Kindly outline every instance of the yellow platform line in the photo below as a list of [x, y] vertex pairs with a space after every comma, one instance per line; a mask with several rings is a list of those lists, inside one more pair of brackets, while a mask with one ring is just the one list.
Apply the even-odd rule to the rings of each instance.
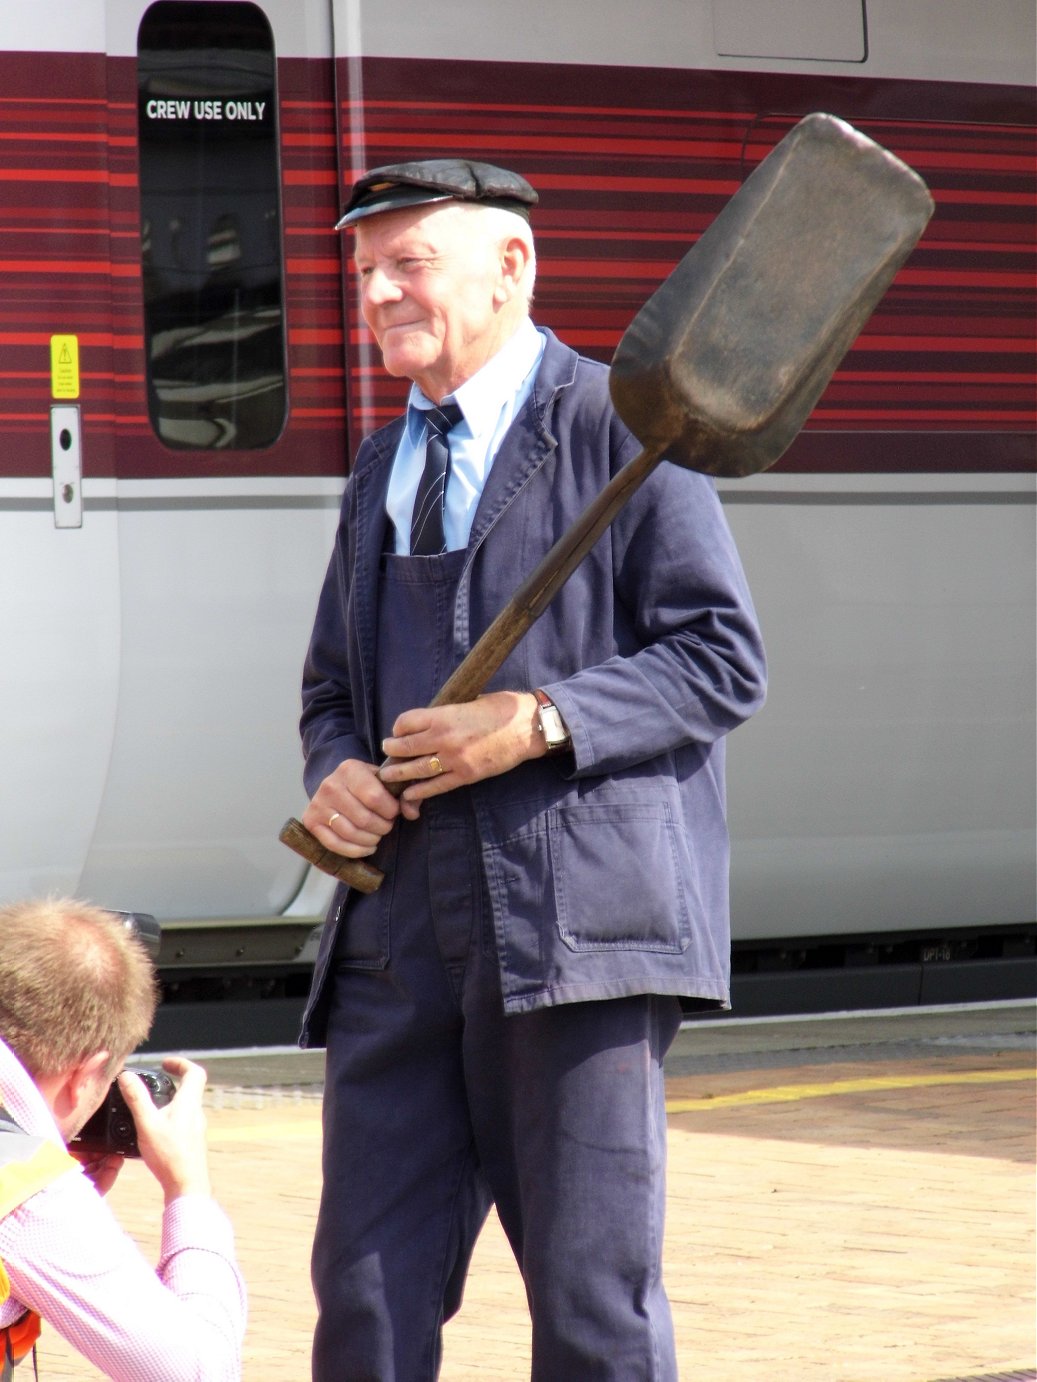
[[[673, 1114], [776, 1103], [794, 1102], [806, 1099], [949, 1085], [1017, 1082], [1037, 1080], [1037, 1069], [1011, 1068], [1006, 1070], [933, 1073], [912, 1075], [866, 1077], [813, 1084], [785, 1085], [693, 1099], [667, 1099], [666, 1113]], [[308, 1116], [283, 1117], [283, 1110], [275, 1117], [257, 1119], [255, 1109], [221, 1110], [250, 1116], [243, 1122], [208, 1128], [208, 1140], [212, 1143], [259, 1140], [317, 1139], [321, 1130], [318, 1105]]]
[[953, 1084], [987, 1084], [1037, 1079], [1037, 1069], [1016, 1069], [992, 1071], [951, 1072], [895, 1076], [882, 1076], [840, 1080], [821, 1084], [786, 1085], [694, 1099], [672, 1099], [666, 1101], [666, 1112], [673, 1114], [730, 1107], [789, 1102], [813, 1098]]

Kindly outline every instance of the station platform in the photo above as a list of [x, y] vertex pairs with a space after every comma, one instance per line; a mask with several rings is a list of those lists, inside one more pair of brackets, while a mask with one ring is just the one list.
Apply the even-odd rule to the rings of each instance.
[[[1035, 1308], [1035, 1007], [1029, 1003], [772, 1020], [711, 1019], [685, 1024], [668, 1059], [669, 1164], [666, 1278], [675, 1321], [682, 1379], [707, 1382], [1016, 1382], [1037, 1380]], [[309, 1341], [315, 1314], [308, 1278], [308, 1254], [318, 1200], [322, 1053], [281, 1050], [197, 1054], [210, 1071], [209, 1122], [215, 1192], [234, 1220], [250, 1301], [244, 1382], [309, 1378]], [[478, 1244], [462, 1311], [446, 1328], [442, 1382], [513, 1382], [529, 1375], [529, 1322], [521, 1283], [499, 1225], [492, 1215]], [[130, 1162], [112, 1193], [112, 1207], [152, 1261], [157, 1254], [160, 1196], [146, 1169]], [[42, 1382], [90, 1382], [99, 1377], [45, 1327], [38, 1355]]]

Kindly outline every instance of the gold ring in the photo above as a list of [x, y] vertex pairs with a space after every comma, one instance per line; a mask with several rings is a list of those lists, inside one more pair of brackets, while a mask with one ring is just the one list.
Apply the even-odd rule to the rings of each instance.
[[327, 824], [329, 828], [333, 825], [334, 821], [342, 814], [337, 811], [332, 813], [328, 820]]
[[435, 775], [441, 774], [444, 770], [442, 763], [438, 755], [432, 755], [429, 759], [429, 767], [431, 772]]

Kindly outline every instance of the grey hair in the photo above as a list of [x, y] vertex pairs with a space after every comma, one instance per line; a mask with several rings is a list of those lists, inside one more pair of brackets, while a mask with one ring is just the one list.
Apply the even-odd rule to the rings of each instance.
[[491, 235], [500, 241], [517, 238], [524, 242], [528, 255], [528, 262], [519, 287], [527, 304], [532, 303], [536, 274], [536, 252], [533, 231], [528, 221], [518, 213], [499, 207], [478, 206], [473, 208], [486, 218], [486, 224]]

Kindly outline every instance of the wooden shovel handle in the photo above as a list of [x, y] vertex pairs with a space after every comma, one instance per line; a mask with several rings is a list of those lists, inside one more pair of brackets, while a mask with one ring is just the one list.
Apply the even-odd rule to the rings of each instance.
[[[450, 676], [430, 703], [434, 707], [467, 702], [476, 698], [620, 511], [662, 458], [662, 448], [646, 449], [620, 470], [550, 550]], [[325, 848], [300, 822], [291, 817], [280, 832], [279, 839], [316, 867], [360, 891], [373, 892], [381, 884], [384, 873], [364, 860], [349, 859]], [[406, 784], [387, 784], [397, 797]]]
[[364, 893], [371, 893], [379, 887], [385, 874], [362, 859], [348, 858], [326, 849], [308, 829], [294, 817], [289, 817], [279, 833], [279, 840], [287, 845], [313, 866]]

